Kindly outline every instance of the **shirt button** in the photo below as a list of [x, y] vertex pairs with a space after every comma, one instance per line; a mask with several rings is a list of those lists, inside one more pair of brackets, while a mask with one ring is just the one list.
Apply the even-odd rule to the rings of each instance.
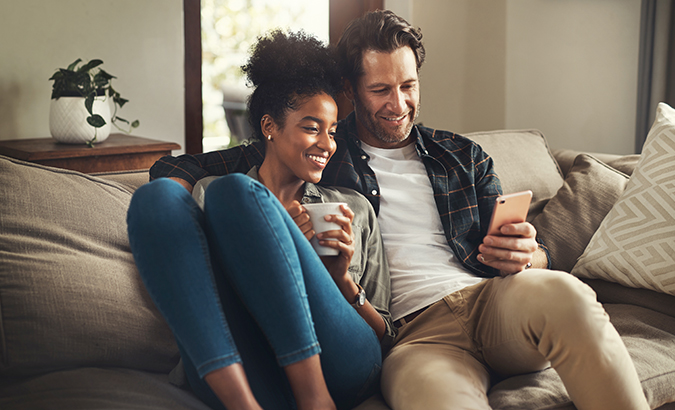
[[367, 158], [367, 156], [366, 155], [362, 155], [361, 158], [362, 160], [366, 160]]
[[371, 193], [373, 195], [377, 195], [378, 191], [377, 193], [377, 190], [372, 190]]

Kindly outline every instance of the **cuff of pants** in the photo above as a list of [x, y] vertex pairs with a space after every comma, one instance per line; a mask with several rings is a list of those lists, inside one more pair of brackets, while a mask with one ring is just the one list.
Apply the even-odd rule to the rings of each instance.
[[198, 373], [199, 377], [203, 379], [205, 375], [215, 370], [229, 366], [236, 363], [242, 363], [241, 357], [237, 354], [233, 354], [220, 358], [213, 359], [207, 362], [200, 365], [196, 369]]
[[316, 343], [308, 347], [277, 358], [279, 365], [282, 367], [295, 363], [321, 353], [321, 349], [318, 343]]

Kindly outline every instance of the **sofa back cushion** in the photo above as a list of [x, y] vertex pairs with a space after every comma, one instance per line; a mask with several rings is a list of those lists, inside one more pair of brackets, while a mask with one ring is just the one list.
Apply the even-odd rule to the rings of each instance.
[[34, 165], [0, 156], [0, 290], [0, 376], [32, 375], [60, 368], [91, 366], [112, 366], [167, 373], [176, 364], [178, 351], [169, 329], [149, 298], [138, 275], [128, 243], [126, 225], [126, 213], [132, 192], [124, 185], [75, 172]]
[[542, 133], [536, 130], [507, 130], [503, 131], [477, 132], [464, 135], [479, 144], [487, 154], [493, 158], [496, 172], [501, 182], [504, 193], [512, 193], [530, 189], [533, 193], [533, 196], [527, 221], [532, 221], [542, 210], [550, 198], [554, 196], [563, 183], [562, 174], [554, 158]]
[[149, 170], [134, 170], [132, 171], [118, 171], [106, 172], [91, 174], [97, 177], [109, 181], [113, 181], [122, 185], [130, 191], [134, 191], [139, 187], [149, 181]]

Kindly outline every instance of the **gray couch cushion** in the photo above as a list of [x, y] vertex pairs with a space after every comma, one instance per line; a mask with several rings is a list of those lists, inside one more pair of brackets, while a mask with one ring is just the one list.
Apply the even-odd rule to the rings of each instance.
[[480, 132], [465, 135], [476, 142], [493, 158], [496, 172], [501, 182], [504, 193], [512, 193], [531, 189], [533, 196], [527, 221], [532, 221], [541, 211], [549, 199], [554, 196], [563, 183], [562, 174], [548, 147], [546, 140], [541, 132], [534, 130], [512, 131], [513, 130], [502, 131]]
[[551, 151], [565, 177], [572, 167], [575, 160], [578, 155], [584, 153], [590, 155], [613, 168], [627, 175], [631, 175], [640, 158], [640, 154], [623, 155], [600, 153], [589, 153], [566, 149], [555, 149]]
[[675, 317], [675, 296], [646, 289], [631, 288], [612, 282], [595, 279], [581, 279], [586, 283], [593, 288], [597, 295], [597, 299], [602, 303], [619, 304], [628, 304], [650, 309], [668, 316]]
[[113, 366], [167, 373], [176, 365], [178, 351], [169, 329], [145, 291], [139, 277], [129, 248], [126, 227], [126, 212], [132, 194], [125, 186], [72, 171], [60, 170], [0, 157], [0, 310], [0, 376], [32, 375], [56, 369], [86, 366]]
[[97, 177], [109, 181], [113, 181], [123, 185], [127, 189], [132, 192], [142, 185], [149, 181], [149, 170], [136, 170], [134, 171], [119, 171], [99, 173], [91, 174]]
[[61, 409], [68, 410], [116, 409], [135, 410], [211, 410], [188, 391], [182, 390], [168, 383], [166, 375], [154, 374], [126, 369], [108, 368], [81, 368], [50, 373], [0, 385], [0, 409], [9, 410]]

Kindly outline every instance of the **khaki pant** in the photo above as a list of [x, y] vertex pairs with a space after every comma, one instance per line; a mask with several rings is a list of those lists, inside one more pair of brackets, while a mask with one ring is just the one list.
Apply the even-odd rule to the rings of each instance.
[[488, 368], [503, 375], [515, 375], [539, 370], [551, 366], [557, 371], [577, 408], [581, 410], [595, 409], [628, 410], [649, 409], [633, 364], [623, 343], [592, 289], [568, 273], [533, 269], [504, 278], [495, 278], [453, 293], [433, 305], [409, 323], [401, 327], [393, 348], [383, 363], [382, 391], [386, 401], [393, 410], [432, 409], [473, 410], [490, 409], [487, 398], [490, 378]]

